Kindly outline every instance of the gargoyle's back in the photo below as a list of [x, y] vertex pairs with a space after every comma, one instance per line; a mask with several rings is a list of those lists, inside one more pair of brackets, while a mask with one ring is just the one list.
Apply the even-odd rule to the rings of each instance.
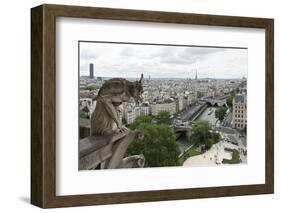
[[98, 95], [102, 96], [103, 95], [108, 95], [112, 94], [113, 95], [117, 94], [121, 94], [127, 91], [128, 81], [126, 79], [120, 78], [115, 78], [108, 80], [104, 83], [99, 91]]

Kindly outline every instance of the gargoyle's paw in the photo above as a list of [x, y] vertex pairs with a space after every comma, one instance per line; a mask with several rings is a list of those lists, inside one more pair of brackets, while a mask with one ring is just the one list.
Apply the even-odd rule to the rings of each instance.
[[125, 132], [129, 130], [128, 128], [124, 127], [121, 128], [122, 132]]

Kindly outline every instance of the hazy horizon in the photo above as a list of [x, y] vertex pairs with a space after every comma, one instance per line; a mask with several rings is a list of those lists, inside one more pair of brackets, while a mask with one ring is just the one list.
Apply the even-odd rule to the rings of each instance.
[[[216, 80], [232, 80], [243, 79], [241, 78], [245, 77], [247, 81], [247, 77], [245, 76], [244, 76], [240, 78], [213, 78], [209, 77], [203, 78], [199, 78], [196, 80], [203, 80], [207, 79]], [[194, 78], [174, 77], [151, 77], [150, 79], [174, 79], [191, 80], [195, 80]], [[95, 78], [99, 77], [104, 78], [117, 78], [119, 77], [107, 76], [95, 76]], [[138, 79], [141, 77], [123, 77], [121, 78], [130, 79]], [[82, 77], [86, 78], [89, 76], [87, 75], [82, 75], [81, 77], [80, 75], [80, 79]], [[149, 77], [145, 77], [144, 75], [144, 79], [149, 79]]]
[[198, 80], [207, 78], [214, 79], [240, 79], [247, 76], [248, 62], [248, 53], [247, 49], [243, 48], [209, 47], [185, 46], [181, 46], [141, 44], [113, 43], [87, 42], [79, 42], [79, 76], [89, 76], [89, 64], [94, 63], [94, 75], [98, 76], [111, 78], [116, 77], [126, 78], [126, 76], [133, 76], [128, 78], [137, 78], [143, 73], [146, 79], [150, 75], [151, 79], [156, 78], [194, 79], [197, 71]]

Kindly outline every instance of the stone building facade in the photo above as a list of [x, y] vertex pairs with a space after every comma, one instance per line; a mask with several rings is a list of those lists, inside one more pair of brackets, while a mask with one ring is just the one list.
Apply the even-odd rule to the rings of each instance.
[[236, 95], [233, 99], [233, 109], [232, 126], [233, 128], [242, 129], [243, 129], [246, 127], [247, 123], [247, 102], [246, 95], [242, 94], [238, 94], [240, 95]]

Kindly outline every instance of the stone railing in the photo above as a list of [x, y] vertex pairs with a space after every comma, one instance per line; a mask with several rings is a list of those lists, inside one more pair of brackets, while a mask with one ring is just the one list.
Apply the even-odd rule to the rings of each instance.
[[145, 160], [143, 155], [137, 155], [131, 156], [124, 158], [129, 145], [135, 140], [139, 139], [143, 139], [143, 131], [139, 130], [127, 130], [127, 131], [120, 133], [108, 136], [91, 136], [84, 138], [79, 141], [79, 170], [100, 169], [130, 168], [144, 167]]

